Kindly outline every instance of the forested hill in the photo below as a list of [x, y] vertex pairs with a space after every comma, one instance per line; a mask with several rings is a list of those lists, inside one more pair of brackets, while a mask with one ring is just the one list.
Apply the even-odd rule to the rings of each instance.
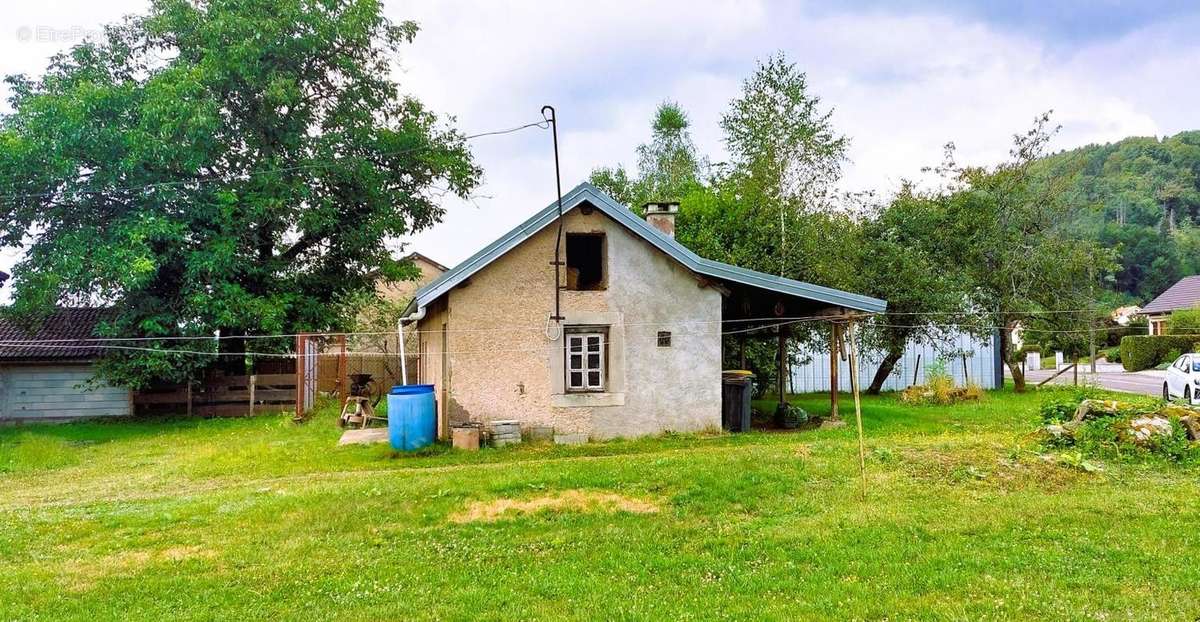
[[1064, 183], [1064, 198], [1077, 208], [1078, 217], [1075, 224], [1088, 236], [1119, 250], [1121, 266], [1109, 287], [1116, 293], [1113, 303], [1121, 302], [1122, 298], [1143, 303], [1153, 298], [1183, 276], [1200, 273], [1200, 131], [1187, 131], [1167, 138], [1131, 137], [1115, 143], [1088, 146], [1048, 156], [1037, 167], [1048, 183]]

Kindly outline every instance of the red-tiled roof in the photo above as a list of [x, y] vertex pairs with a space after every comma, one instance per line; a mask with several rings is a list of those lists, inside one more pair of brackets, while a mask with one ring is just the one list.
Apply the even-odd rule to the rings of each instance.
[[54, 311], [35, 332], [31, 333], [18, 323], [0, 316], [0, 361], [27, 360], [73, 360], [97, 358], [103, 350], [85, 340], [97, 338], [94, 331], [97, 325], [111, 310], [102, 308], [59, 308]]
[[1162, 293], [1142, 309], [1143, 313], [1149, 314], [1167, 312], [1176, 310], [1193, 308], [1200, 304], [1200, 275], [1194, 275], [1182, 279]]

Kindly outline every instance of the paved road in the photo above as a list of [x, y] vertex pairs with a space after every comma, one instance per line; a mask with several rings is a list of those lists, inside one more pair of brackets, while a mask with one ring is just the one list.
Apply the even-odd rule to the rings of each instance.
[[[1165, 372], [1158, 370], [1148, 370], [1140, 372], [1125, 372], [1119, 364], [1099, 363], [1097, 367], [1097, 373], [1094, 377], [1088, 372], [1089, 366], [1080, 365], [1079, 382], [1083, 383], [1089, 379], [1098, 385], [1111, 390], [1157, 396], [1161, 396]], [[1054, 370], [1039, 370], [1026, 373], [1026, 384], [1036, 384], [1053, 375]], [[1051, 382], [1058, 384], [1074, 384], [1073, 371], [1067, 371]]]

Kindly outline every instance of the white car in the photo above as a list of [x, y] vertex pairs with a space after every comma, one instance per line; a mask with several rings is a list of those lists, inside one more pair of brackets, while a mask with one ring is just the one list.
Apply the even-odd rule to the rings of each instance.
[[1195, 404], [1200, 401], [1200, 353], [1189, 353], [1181, 356], [1166, 369], [1166, 379], [1163, 386], [1163, 398], [1168, 401], [1175, 398], [1181, 398], [1189, 404]]

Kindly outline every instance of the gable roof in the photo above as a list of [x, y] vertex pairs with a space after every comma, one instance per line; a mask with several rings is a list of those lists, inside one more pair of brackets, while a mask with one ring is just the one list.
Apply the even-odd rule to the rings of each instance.
[[434, 260], [418, 252], [414, 251], [404, 257], [404, 259], [412, 261], [422, 261], [427, 264], [428, 264], [441, 272], [446, 272], [449, 268]]
[[1173, 285], [1143, 308], [1141, 313], [1157, 313], [1168, 312], [1181, 309], [1188, 309], [1200, 305], [1200, 275], [1194, 275], [1182, 279]]
[[[886, 302], [879, 299], [767, 274], [703, 258], [693, 252], [674, 239], [662, 233], [590, 183], [583, 182], [562, 197], [563, 214], [585, 202], [589, 203], [655, 247], [697, 274], [720, 280], [772, 291], [860, 311], [876, 313], [886, 310]], [[418, 291], [404, 315], [431, 303], [451, 289], [536, 233], [558, 219], [557, 200]]]
[[0, 361], [30, 360], [89, 360], [97, 358], [103, 353], [103, 349], [90, 344], [86, 340], [95, 338], [95, 326], [108, 315], [110, 309], [90, 307], [78, 308], [58, 308], [51, 312], [38, 329], [31, 333], [18, 323], [6, 318], [0, 318]]

